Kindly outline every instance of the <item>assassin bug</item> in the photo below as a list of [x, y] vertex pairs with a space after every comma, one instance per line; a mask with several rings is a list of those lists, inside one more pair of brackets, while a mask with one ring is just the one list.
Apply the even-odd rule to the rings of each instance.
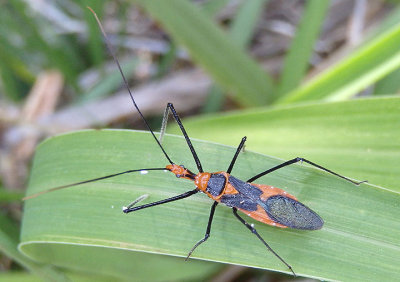
[[[193, 145], [173, 105], [168, 103], [165, 111], [159, 140], [156, 136], [137, 105], [119, 63], [112, 49], [105, 32], [95, 12], [89, 8], [93, 14], [105, 39], [106, 44], [120, 72], [133, 104], [146, 126], [169, 163], [166, 167], [129, 170], [122, 172], [53, 188], [24, 198], [26, 200], [48, 192], [109, 178], [124, 174], [152, 170], [167, 170], [174, 173], [177, 177], [194, 181], [196, 188], [176, 196], [147, 204], [135, 206], [142, 198], [138, 199], [123, 209], [124, 214], [155, 206], [187, 198], [201, 191], [213, 200], [204, 237], [195, 244], [187, 255], [186, 261], [198, 246], [205, 242], [210, 237], [211, 227], [215, 210], [219, 202], [233, 209], [233, 215], [261, 241], [266, 248], [270, 251], [296, 275], [291, 266], [271, 248], [259, 234], [253, 224], [249, 224], [237, 211], [240, 211], [256, 220], [266, 224], [282, 228], [288, 228], [304, 230], [317, 230], [322, 228], [324, 222], [318, 214], [300, 202], [293, 196], [281, 189], [267, 185], [252, 183], [257, 179], [274, 171], [298, 162], [305, 162], [324, 171], [358, 185], [364, 182], [357, 182], [303, 158], [298, 157], [266, 170], [244, 181], [230, 175], [238, 156], [243, 149], [247, 138], [243, 137], [239, 144], [227, 170], [212, 173], [204, 172], [202, 165]], [[197, 174], [189, 170], [182, 165], [178, 165], [173, 162], [162, 145], [162, 138], [165, 131], [167, 120], [171, 113], [179, 126], [193, 157], [198, 170]]]

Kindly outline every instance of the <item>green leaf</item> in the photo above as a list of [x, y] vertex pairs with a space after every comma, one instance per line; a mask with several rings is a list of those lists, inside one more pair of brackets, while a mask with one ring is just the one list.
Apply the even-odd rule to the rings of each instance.
[[[132, 278], [132, 272], [156, 274], [155, 263], [146, 264], [138, 258], [127, 259], [137, 251], [184, 257], [190, 249], [204, 234], [212, 201], [200, 194], [183, 200], [125, 215], [120, 209], [143, 194], [149, 194], [148, 202], [171, 197], [194, 188], [192, 181], [178, 179], [169, 172], [153, 171], [146, 175], [137, 174], [127, 175], [49, 193], [27, 201], [25, 205], [20, 250], [27, 255], [38, 260], [69, 267], [90, 269], [103, 273]], [[259, 179], [257, 183], [266, 183], [285, 189], [321, 215], [325, 222], [324, 229], [317, 231], [302, 231], [276, 228], [262, 224], [246, 217], [273, 248], [293, 267], [297, 274], [329, 280], [395, 280], [398, 276], [398, 266], [400, 262], [400, 222], [395, 219], [400, 217], [398, 206], [400, 195], [381, 188], [363, 184], [358, 187], [341, 179], [304, 165], [293, 165]], [[149, 133], [142, 132], [97, 130], [62, 135], [48, 140], [39, 146], [35, 156], [28, 194], [58, 186], [125, 170], [164, 166], [167, 162]], [[193, 253], [194, 258], [290, 272], [285, 266], [261, 245], [258, 239], [234, 218], [229, 208], [221, 206], [216, 211], [210, 239]], [[236, 148], [196, 140], [192, 140], [206, 170], [211, 171], [226, 170]], [[232, 174], [240, 178], [246, 179], [261, 171], [278, 164], [280, 160], [247, 151], [240, 155]], [[182, 137], [166, 136], [164, 145], [171, 159], [195, 171], [195, 165]], [[185, 263], [182, 258], [175, 260], [176, 265], [160, 273], [164, 279], [170, 274], [189, 273], [199, 275], [214, 268], [209, 265], [198, 266], [193, 260]]]
[[266, 104], [269, 98], [268, 94], [272, 92], [272, 82], [268, 75], [247, 55], [237, 46], [232, 41], [227, 34], [222, 31], [216, 24], [212, 22], [206, 13], [188, 1], [182, 0], [158, 1], [150, 0], [152, 1], [135, 0], [134, 2], [140, 3], [153, 17], [161, 23], [174, 39], [185, 47], [188, 51], [193, 59], [204, 68], [213, 78], [218, 83], [230, 92], [229, 94], [238, 102], [244, 105], [251, 106], [256, 106]]
[[0, 249], [1, 253], [5, 255], [39, 277], [43, 280], [54, 281], [64, 281], [64, 275], [51, 267], [38, 264], [27, 258], [20, 253], [17, 248], [18, 244], [18, 233], [19, 231], [14, 222], [13, 222], [3, 214], [0, 214]]
[[207, 97], [202, 110], [203, 113], [211, 113], [220, 111], [224, 103], [225, 99], [224, 91], [217, 85], [213, 84], [215, 85], [211, 85], [210, 89], [209, 89]]
[[390, 73], [400, 67], [400, 50], [399, 46], [400, 38], [400, 22], [361, 48], [357, 50], [350, 56], [346, 58], [331, 68], [312, 79], [302, 86], [282, 97], [279, 102], [284, 104], [302, 101], [317, 100], [323, 99], [335, 101], [346, 99], [355, 95], [360, 91], [366, 88]]
[[250, 42], [253, 34], [254, 28], [260, 16], [264, 6], [268, 0], [255, 0], [242, 3], [242, 4], [230, 27], [230, 36], [233, 42], [243, 49], [245, 49]]
[[201, 7], [207, 15], [208, 14], [211, 18], [213, 17], [225, 6], [226, 6], [229, 1], [227, 0], [211, 0], [204, 2], [201, 6]]
[[[79, 102], [84, 103], [105, 97], [116, 91], [121, 84], [121, 74], [117, 68], [109, 73], [103, 74], [102, 80], [95, 84], [93, 88], [80, 97]], [[131, 59], [131, 60], [121, 63], [121, 67], [125, 76], [128, 77], [132, 76], [139, 62], [135, 59]]]
[[389, 95], [398, 93], [400, 89], [400, 70], [396, 70], [388, 75], [383, 79], [377, 82], [374, 88], [374, 95]]
[[[143, 234], [154, 242], [170, 237], [166, 244], [173, 240], [166, 230], [160, 230], [163, 234], [157, 239], [158, 231], [147, 227], [145, 221], [136, 222], [134, 217], [123, 214], [121, 208], [137, 197], [137, 192], [124, 184], [118, 188], [108, 182], [99, 182], [95, 184], [105, 185], [108, 194], [112, 195], [109, 202], [97, 188], [93, 191], [96, 196], [83, 201], [77, 201], [75, 192], [80, 191], [86, 194], [90, 185], [49, 194], [26, 202], [20, 249], [26, 255], [37, 261], [80, 271], [89, 272], [130, 280], [134, 277], [140, 281], [165, 281], [165, 276], [172, 280], [193, 279], [202, 279], [211, 275], [220, 268], [220, 265], [193, 261], [187, 264], [182, 258], [160, 257], [155, 255], [132, 252], [128, 250], [142, 250], [152, 253], [169, 253], [165, 250], [149, 249], [134, 242], [135, 234]], [[35, 163], [30, 182], [30, 191], [73, 181], [78, 178], [90, 178], [94, 175], [103, 175], [124, 167], [141, 166], [145, 164], [138, 158], [141, 147], [135, 145], [137, 139], [141, 139], [146, 148], [153, 139], [141, 138], [149, 134], [135, 133], [131, 139], [131, 132], [93, 131], [60, 136], [46, 141], [39, 148], [35, 157]], [[101, 141], [96, 149], [106, 153], [106, 155], [98, 154], [93, 151], [86, 151], [87, 146], [92, 147], [91, 142]], [[121, 147], [117, 139], [126, 137], [128, 147], [133, 146], [133, 150]], [[152, 167], [161, 161], [159, 151], [155, 151]], [[68, 200], [59, 198], [65, 192], [70, 192], [72, 199]], [[137, 178], [141, 174], [119, 178], [119, 180]], [[135, 153], [133, 160], [126, 154], [125, 149]], [[85, 164], [78, 155], [85, 154], [84, 159], [92, 161]], [[63, 179], [56, 176], [57, 172], [68, 177]], [[165, 174], [161, 171], [156, 179], [160, 180]], [[41, 218], [46, 220], [38, 224], [33, 222]], [[183, 239], [176, 236], [175, 245]], [[125, 191], [122, 195], [116, 191], [120, 188]], [[58, 172], [45, 171], [51, 167]], [[45, 152], [49, 150], [55, 150], [52, 155]], [[154, 182], [151, 177], [140, 177], [145, 180], [149, 179]], [[166, 222], [155, 223], [165, 227]], [[82, 165], [86, 167], [90, 165], [92, 169], [83, 169]], [[160, 216], [161, 220], [169, 215]], [[43, 203], [46, 198], [50, 202]], [[147, 156], [150, 150], [142, 156]], [[114, 224], [114, 219], [120, 222]], [[170, 227], [177, 228], [171, 223]], [[123, 237], [117, 238], [118, 233]], [[165, 194], [165, 189], [160, 195]]]
[[[17, 271], [9, 271], [0, 273], [0, 281], [13, 282], [33, 282], [54, 281], [63, 281], [58, 277], [49, 277], [41, 279], [27, 272]], [[64, 281], [69, 282], [71, 281], [76, 282], [89, 282], [94, 281], [99, 282], [116, 281], [111, 277], [106, 277], [98, 275], [93, 274], [81, 273], [65, 273]]]
[[22, 192], [9, 190], [4, 188], [5, 187], [0, 186], [0, 202], [9, 202], [18, 201], [18, 203], [23, 196]]
[[309, 65], [309, 61], [313, 52], [313, 47], [322, 26], [327, 10], [328, 10], [330, 1], [326, 0], [320, 1], [316, 1], [308, 0], [300, 23], [290, 47], [289, 51], [285, 58], [283, 70], [281, 76], [281, 80], [279, 85], [278, 94], [284, 94], [296, 88], [303, 80]]
[[[230, 145], [236, 146], [244, 135], [248, 137], [247, 143], [248, 149], [286, 159], [290, 159], [298, 156], [307, 158], [349, 177], [368, 181], [373, 184], [388, 188], [399, 192], [400, 175], [398, 169], [400, 154], [400, 133], [399, 129], [400, 113], [400, 97], [387, 98], [362, 99], [343, 102], [317, 103], [313, 104], [270, 108], [218, 115], [202, 118], [185, 120], [185, 125], [190, 136]], [[178, 133], [179, 129], [175, 127], [167, 132]]]
[[[256, 1], [251, 1], [243, 3], [238, 12], [231, 25], [230, 34], [233, 43], [243, 49], [248, 45], [251, 40], [251, 37], [253, 33], [254, 26], [256, 22], [259, 17], [262, 10], [262, 6], [268, 1], [264, 0], [258, 0]], [[219, 111], [222, 107], [225, 100], [225, 93], [222, 89], [215, 85], [212, 85], [203, 108], [203, 112], [215, 112]]]

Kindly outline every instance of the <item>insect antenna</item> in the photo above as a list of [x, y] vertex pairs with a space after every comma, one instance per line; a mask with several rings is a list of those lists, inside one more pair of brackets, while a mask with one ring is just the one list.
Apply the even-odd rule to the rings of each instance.
[[110, 178], [125, 174], [136, 172], [144, 172], [158, 170], [167, 170], [164, 168], [147, 168], [143, 169], [129, 170], [117, 173], [104, 176], [92, 179], [82, 181], [70, 184], [59, 186], [30, 195], [23, 198], [22, 199], [23, 201], [38, 197], [39, 196], [46, 193], [55, 191], [70, 187], [77, 186], [79, 185], [93, 182]]
[[[103, 27], [96, 13], [89, 7], [86, 7], [91, 11], [94, 16], [96, 21], [104, 37], [107, 48], [117, 66], [119, 71], [121, 75], [125, 86], [128, 91], [129, 95], [134, 106], [158, 145], [167, 159], [170, 164], [174, 164], [164, 149], [160, 142], [156, 137], [152, 129], [137, 105], [132, 93], [130, 89], [126, 78], [123, 72], [119, 62], [113, 50]], [[69, 184], [56, 187], [43, 191], [27, 196], [22, 199], [23, 201], [34, 198], [40, 195], [50, 192], [70, 187], [88, 183], [97, 181], [117, 176], [124, 174], [136, 172], [140, 171], [159, 170], [165, 170], [165, 168], [149, 168], [145, 169], [129, 170], [96, 178]]]
[[113, 58], [114, 62], [115, 62], [122, 77], [125, 86], [128, 91], [129, 94], [132, 102], [137, 111], [155, 140], [170, 164], [174, 164], [164, 149], [160, 142], [156, 137], [154, 133], [149, 124], [143, 115], [136, 103], [126, 78], [123, 72], [119, 62], [113, 50], [110, 42], [109, 41], [105, 31], [96, 13], [89, 7], [87, 7], [92, 13], [93, 14], [102, 33], [105, 40], [105, 43], [109, 52]]

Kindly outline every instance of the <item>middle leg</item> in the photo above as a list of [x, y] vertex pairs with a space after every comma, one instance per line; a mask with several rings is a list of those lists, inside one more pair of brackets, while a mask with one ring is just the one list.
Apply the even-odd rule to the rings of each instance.
[[308, 160], [300, 157], [298, 157], [291, 160], [285, 162], [260, 173], [253, 177], [247, 180], [247, 182], [252, 182], [257, 179], [261, 177], [274, 171], [289, 165], [299, 162], [305, 162], [324, 171], [334, 175], [352, 183], [356, 185], [358, 185], [368, 181], [363, 181], [359, 182], [352, 180], [349, 178], [339, 174], [319, 165]]
[[245, 141], [246, 143], [247, 138], [248, 137], [244, 136], [241, 141], [232, 160], [229, 167], [227, 171], [228, 174], [230, 174], [232, 170], [238, 156], [240, 152], [244, 147]]
[[189, 191], [188, 191], [184, 193], [170, 198], [164, 199], [159, 201], [146, 204], [139, 206], [134, 207], [136, 206], [133, 205], [137, 203], [136, 201], [126, 207], [123, 207], [123, 211], [124, 213], [128, 213], [132, 212], [146, 208], [152, 207], [154, 206], [163, 204], [175, 201], [189, 197], [199, 192], [199, 191], [196, 187], [196, 189]]
[[205, 242], [209, 237], [210, 235], [211, 227], [215, 210], [215, 209], [218, 204], [219, 203], [215, 201], [212, 206], [211, 209], [209, 217], [209, 219], [206, 231], [204, 238], [197, 242], [190, 251], [187, 256], [185, 260], [189, 260], [188, 259], [196, 248], [201, 244]]

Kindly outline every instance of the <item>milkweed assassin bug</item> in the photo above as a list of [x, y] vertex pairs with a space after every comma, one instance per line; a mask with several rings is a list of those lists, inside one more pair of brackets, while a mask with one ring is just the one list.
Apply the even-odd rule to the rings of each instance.
[[[260, 222], [277, 227], [305, 230], [317, 230], [322, 228], [324, 222], [318, 214], [300, 202], [293, 196], [281, 189], [267, 185], [252, 183], [257, 179], [274, 171], [299, 162], [305, 162], [324, 171], [339, 177], [354, 184], [358, 185], [364, 182], [357, 182], [303, 158], [298, 157], [282, 163], [266, 170], [252, 177], [245, 182], [231, 175], [232, 170], [239, 154], [244, 148], [247, 137], [243, 137], [226, 171], [212, 172], [214, 173], [204, 172], [202, 165], [193, 145], [172, 103], [168, 103], [165, 111], [159, 140], [156, 136], [137, 105], [129, 87], [118, 60], [115, 55], [108, 40], [105, 32], [95, 12], [89, 8], [93, 14], [105, 39], [106, 44], [118, 68], [134, 106], [169, 163], [166, 167], [158, 168], [147, 168], [130, 170], [57, 187], [25, 197], [24, 200], [30, 199], [45, 193], [69, 187], [97, 181], [129, 173], [153, 170], [167, 170], [174, 173], [177, 177], [194, 181], [196, 188], [176, 196], [147, 204], [135, 206], [143, 197], [136, 200], [123, 209], [124, 214], [187, 198], [199, 192], [203, 192], [214, 201], [211, 207], [207, 227], [204, 237], [195, 244], [187, 255], [186, 261], [198, 246], [207, 241], [211, 233], [211, 228], [216, 207], [220, 203], [232, 208], [233, 215], [261, 241], [264, 245], [270, 251], [296, 275], [292, 268], [283, 258], [279, 256], [259, 234], [253, 224], [249, 224], [238, 212], [239, 211]], [[197, 167], [198, 173], [194, 173], [182, 165], [178, 165], [173, 162], [162, 145], [162, 141], [168, 118], [171, 113], [179, 126], [193, 157]]]

